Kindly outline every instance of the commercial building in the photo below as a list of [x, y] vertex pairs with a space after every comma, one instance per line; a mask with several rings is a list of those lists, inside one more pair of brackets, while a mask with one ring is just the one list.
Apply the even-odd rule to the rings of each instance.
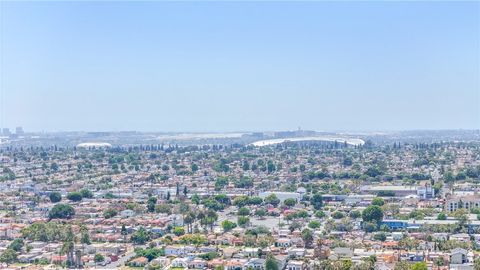
[[445, 207], [446, 211], [451, 212], [455, 211], [458, 209], [466, 209], [468, 210], [476, 208], [480, 208], [480, 197], [477, 193], [473, 195], [459, 196], [451, 196], [446, 200]]

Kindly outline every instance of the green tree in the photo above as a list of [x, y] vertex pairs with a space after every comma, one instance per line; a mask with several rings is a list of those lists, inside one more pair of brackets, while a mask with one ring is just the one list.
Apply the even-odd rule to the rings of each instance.
[[70, 192], [72, 193], [68, 193], [67, 196], [68, 199], [74, 202], [78, 202], [82, 200], [83, 197], [81, 193], [79, 192]]
[[353, 162], [351, 157], [344, 157], [343, 161], [343, 165], [346, 166], [350, 166], [354, 163]]
[[384, 232], [381, 232], [376, 234], [372, 237], [376, 240], [381, 241], [382, 241], [382, 242], [386, 240], [386, 236]]
[[6, 249], [0, 256], [0, 262], [6, 263], [8, 264], [16, 262], [17, 258], [17, 254], [14, 250], [10, 249]]
[[96, 263], [100, 263], [104, 261], [105, 259], [103, 255], [99, 253], [96, 253], [94, 257], [95, 264]]
[[263, 208], [259, 208], [255, 211], [255, 215], [261, 218], [267, 215], [267, 210], [266, 210]]
[[384, 199], [380, 197], [375, 197], [372, 201], [371, 203], [372, 205], [383, 206], [385, 203]]
[[313, 241], [313, 235], [312, 231], [306, 228], [301, 233], [302, 240], [304, 241], [304, 244], [306, 248], [310, 247]]
[[173, 232], [176, 236], [180, 236], [185, 234], [185, 229], [183, 227], [177, 226], [178, 227], [174, 227]]
[[446, 214], [442, 212], [443, 213], [439, 213], [437, 217], [437, 220], [446, 220], [447, 219], [447, 215]]
[[21, 250], [24, 245], [24, 243], [23, 239], [19, 238], [16, 238], [9, 244], [8, 249], [11, 249], [17, 252], [21, 251]]
[[157, 202], [157, 198], [155, 197], [149, 197], [147, 201], [147, 208], [148, 212], [152, 213], [155, 212], [155, 207]]
[[267, 172], [270, 173], [274, 172], [276, 170], [276, 166], [274, 164], [272, 160], [269, 160], [267, 163]]
[[396, 263], [394, 267], [394, 270], [410, 270], [411, 266], [409, 262], [405, 261], [400, 261]]
[[228, 185], [229, 181], [228, 177], [218, 177], [215, 182], [215, 188], [216, 190], [220, 190], [224, 188], [224, 187]]
[[315, 212], [315, 216], [318, 218], [324, 218], [326, 215], [323, 211], [319, 210]]
[[248, 203], [249, 205], [249, 197], [245, 196], [240, 196], [236, 197], [233, 201], [233, 205], [237, 206], [238, 207], [243, 207], [247, 205]]
[[60, 166], [56, 163], [54, 162], [50, 165], [50, 169], [56, 172], [57, 170], [58, 172], [59, 167]]
[[191, 165], [191, 169], [193, 173], [194, 171], [194, 173], [198, 171], [199, 168], [197, 164], [193, 163]]
[[292, 198], [289, 198], [284, 201], [284, 205], [288, 207], [291, 207], [295, 206], [296, 202], [296, 200]]
[[341, 219], [345, 217], [344, 213], [339, 211], [334, 211], [336, 212], [332, 213], [332, 218], [337, 219]]
[[200, 213], [199, 212], [199, 216], [196, 217], [201, 220], [201, 224], [206, 226], [210, 226], [210, 230], [213, 231], [213, 226], [217, 220], [218, 219], [218, 215], [215, 211], [211, 210], [208, 210], [206, 214]]
[[309, 222], [308, 227], [312, 229], [315, 229], [320, 228], [321, 224], [319, 221], [313, 220]]
[[480, 260], [478, 257], [474, 262], [474, 270], [480, 270]]
[[269, 195], [264, 199], [265, 204], [270, 204], [274, 206], [275, 207], [277, 207], [280, 202], [280, 201], [276, 195], [276, 194], [273, 193]]
[[265, 263], [265, 270], [279, 270], [279, 268], [277, 262], [273, 256], [269, 255], [266, 260]]
[[238, 211], [238, 215], [241, 216], [248, 216], [250, 214], [250, 210], [249, 209], [245, 207], [241, 207]]
[[194, 194], [191, 198], [191, 202], [197, 205], [201, 204], [200, 203], [200, 198], [198, 194]]
[[66, 233], [61, 250], [61, 253], [67, 255], [67, 260], [66, 262], [67, 266], [73, 266], [74, 264], [74, 254], [76, 237], [71, 226], [69, 224], [66, 229]]
[[49, 212], [49, 218], [52, 219], [67, 219], [71, 218], [75, 215], [75, 211], [73, 207], [69, 205], [65, 204], [56, 204]]
[[361, 212], [357, 210], [354, 210], [349, 213], [349, 217], [353, 219], [356, 219], [362, 216]]
[[[171, 205], [167, 204], [157, 204], [159, 205], [155, 205], [155, 212], [159, 213], [170, 214], [172, 213], [172, 209]], [[151, 205], [153, 205], [152, 203]]]
[[315, 193], [311, 198], [310, 202], [314, 209], [319, 210], [322, 208], [323, 204], [323, 198], [321, 194]]
[[370, 167], [366, 170], [365, 174], [371, 177], [375, 177], [380, 175], [382, 174], [381, 170], [377, 167]]
[[91, 243], [89, 232], [86, 226], [85, 225], [81, 225], [80, 228], [81, 237], [80, 238], [80, 242], [84, 245], [90, 245]]
[[133, 233], [131, 237], [131, 241], [136, 244], [142, 245], [146, 243], [146, 242], [150, 240], [150, 233], [146, 231], [147, 230], [143, 227], [140, 227], [137, 231]]
[[114, 217], [118, 214], [117, 210], [116, 210], [112, 208], [107, 208], [109, 209], [106, 209], [103, 213], [104, 218], [107, 219]]
[[237, 225], [236, 223], [228, 220], [224, 220], [221, 224], [224, 231], [229, 231], [235, 228]]
[[306, 168], [307, 167], [303, 164], [301, 164], [299, 165], [299, 169], [301, 172], [305, 172]]
[[261, 205], [263, 203], [263, 199], [262, 198], [257, 196], [252, 196], [254, 197], [249, 197], [248, 200], [248, 204], [251, 205]]
[[250, 219], [248, 217], [244, 216], [240, 216], [237, 218], [237, 222], [240, 227], [244, 227], [248, 225], [250, 221]]
[[93, 198], [93, 194], [90, 190], [86, 189], [82, 189], [81, 191], [80, 189], [80, 194], [81, 194], [83, 198]]
[[249, 188], [253, 187], [253, 179], [249, 178], [251, 177], [242, 176], [241, 178], [235, 181], [234, 182], [235, 187], [238, 188]]
[[188, 211], [185, 215], [184, 219], [184, 223], [187, 225], [187, 229], [188, 233], [191, 233], [192, 231], [192, 224], [195, 222], [196, 218], [196, 214], [192, 211]]
[[411, 268], [411, 270], [428, 270], [427, 264], [424, 262], [418, 262], [414, 264], [413, 264]]
[[58, 192], [53, 192], [49, 194], [49, 198], [52, 203], [56, 203], [61, 201], [62, 198], [60, 193]]
[[127, 236], [128, 235], [128, 231], [125, 225], [126, 224], [122, 224], [121, 230], [121, 234], [123, 237], [123, 241], [126, 242]]
[[245, 172], [246, 171], [250, 170], [250, 165], [248, 161], [246, 159], [243, 163], [242, 168]]
[[411, 237], [405, 237], [398, 242], [398, 246], [400, 249], [409, 250], [416, 249], [418, 245], [418, 241], [415, 238]]
[[373, 222], [380, 223], [383, 219], [383, 211], [379, 206], [375, 205], [370, 205], [363, 211], [362, 215], [363, 221], [368, 222]]

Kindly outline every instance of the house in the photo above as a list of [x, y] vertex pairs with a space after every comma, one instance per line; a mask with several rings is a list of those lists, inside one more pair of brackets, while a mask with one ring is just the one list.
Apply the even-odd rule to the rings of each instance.
[[394, 241], [398, 241], [402, 239], [403, 239], [404, 236], [402, 232], [392, 232], [392, 238]]
[[139, 257], [130, 261], [129, 264], [132, 267], [144, 267], [147, 263], [148, 265], [148, 259], [145, 257]]
[[287, 262], [288, 257], [285, 255], [275, 255], [274, 258], [277, 263], [278, 269], [284, 269], [285, 266]]
[[223, 270], [224, 260], [219, 258], [216, 258], [212, 260], [207, 263], [207, 267], [214, 269], [217, 267], [222, 268]]
[[264, 270], [265, 268], [265, 259], [256, 258], [252, 258], [245, 264], [245, 268], [247, 269], [260, 270]]
[[188, 268], [189, 266], [188, 260], [185, 258], [176, 258], [174, 259], [173, 259], [170, 266], [172, 267], [170, 268]]
[[354, 254], [352, 249], [350, 248], [338, 247], [333, 249], [333, 253], [338, 259], [343, 258], [351, 258]]
[[185, 250], [184, 250], [183, 246], [169, 246], [165, 247], [165, 256], [179, 256], [185, 254]]
[[247, 260], [241, 259], [232, 259], [225, 261], [224, 268], [226, 270], [236, 270], [243, 269], [243, 268], [247, 262]]
[[305, 248], [290, 248], [288, 251], [288, 256], [291, 258], [301, 258], [305, 256], [306, 252]]
[[291, 260], [287, 263], [285, 270], [304, 270], [305, 268], [304, 262], [303, 261]]
[[163, 268], [160, 269], [166, 269], [170, 264], [170, 260], [167, 258], [163, 257], [159, 257], [154, 259], [150, 262], [150, 265], [156, 265]]
[[34, 260], [39, 258], [41, 257], [40, 255], [42, 254], [38, 253], [31, 253], [27, 254], [23, 254], [18, 256], [17, 259], [19, 262], [24, 263], [30, 263], [34, 262]]
[[122, 218], [126, 218], [135, 216], [135, 212], [133, 210], [127, 209], [122, 211], [121, 210], [120, 214]]
[[470, 241], [470, 235], [465, 233], [460, 233], [458, 234], [454, 234], [450, 235], [449, 239], [452, 240], [460, 241], [462, 242], [466, 242]]
[[198, 258], [197, 258], [189, 262], [188, 263], [188, 268], [191, 269], [203, 269], [207, 266], [207, 262], [205, 260]]
[[179, 256], [187, 254], [195, 251], [196, 250], [195, 247], [191, 246], [168, 246], [166, 247], [165, 248], [165, 256]]
[[449, 236], [449, 234], [447, 233], [434, 233], [431, 235], [433, 240], [438, 241], [447, 241]]
[[247, 257], [256, 257], [258, 256], [259, 248], [245, 247], [243, 251], [244, 256]]
[[425, 260], [425, 256], [422, 254], [407, 254], [407, 260], [411, 262], [423, 262]]
[[467, 250], [460, 248], [456, 248], [452, 250], [450, 254], [450, 262], [453, 264], [463, 264], [468, 262], [467, 255]]

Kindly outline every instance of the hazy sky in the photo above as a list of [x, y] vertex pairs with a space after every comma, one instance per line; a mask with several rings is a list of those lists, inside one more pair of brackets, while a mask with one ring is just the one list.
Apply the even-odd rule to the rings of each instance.
[[11, 128], [20, 125], [26, 130], [132, 130], [155, 131], [217, 131], [303, 129], [328, 130], [390, 130], [413, 129], [480, 128], [480, 2], [297, 2], [45, 2], [3, 2], [1, 6], [2, 62], [1, 70], [2, 100], [1, 109], [3, 124]]

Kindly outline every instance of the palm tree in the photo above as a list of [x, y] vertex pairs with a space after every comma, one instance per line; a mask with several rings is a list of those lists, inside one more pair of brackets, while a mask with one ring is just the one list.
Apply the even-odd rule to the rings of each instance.
[[89, 245], [91, 244], [90, 237], [88, 230], [86, 226], [82, 224], [83, 225], [80, 225], [81, 238], [80, 240], [82, 244], [82, 253], [84, 253], [85, 247], [85, 245]]

